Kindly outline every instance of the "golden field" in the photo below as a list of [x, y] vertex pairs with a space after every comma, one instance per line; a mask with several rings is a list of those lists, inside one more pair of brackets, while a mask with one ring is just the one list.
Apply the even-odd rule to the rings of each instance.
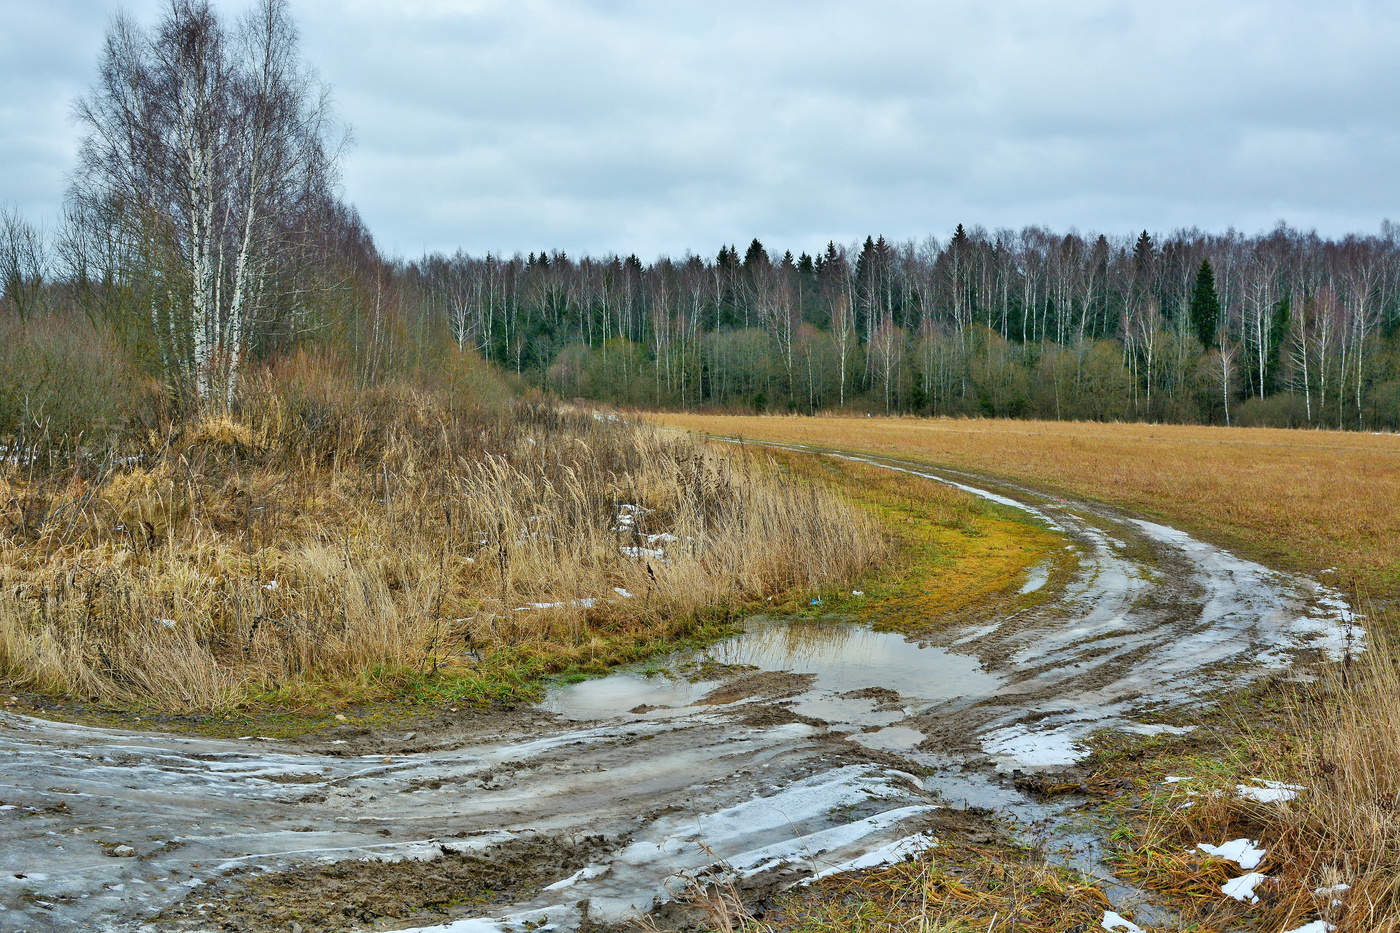
[[1039, 487], [1122, 506], [1144, 516], [1154, 516], [1279, 568], [1314, 574], [1335, 571], [1329, 582], [1364, 597], [1390, 601], [1400, 596], [1400, 436], [1326, 431], [1104, 423], [950, 419], [712, 415], [688, 413], [653, 413], [645, 416], [658, 424], [700, 432], [836, 448], [899, 457], [1026, 482]]

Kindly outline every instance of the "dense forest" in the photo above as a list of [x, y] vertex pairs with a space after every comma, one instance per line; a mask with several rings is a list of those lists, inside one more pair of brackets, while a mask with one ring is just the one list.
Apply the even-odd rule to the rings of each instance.
[[85, 135], [62, 219], [49, 232], [11, 210], [0, 211], [0, 434], [87, 433], [162, 409], [233, 405], [245, 370], [299, 353], [330, 359], [363, 386], [402, 374], [435, 379], [477, 355], [553, 394], [622, 404], [806, 412], [825, 410], [1396, 429], [1400, 418], [1400, 228], [1387, 222], [1373, 235], [1328, 239], [1282, 226], [1262, 236], [1192, 231], [1119, 237], [957, 227], [947, 241], [830, 243], [815, 256], [724, 245], [713, 258], [570, 257], [559, 250], [508, 256], [429, 255], [412, 262], [384, 257], [336, 182], [344, 137], [323, 89], [299, 57], [296, 30], [281, 0], [265, 0], [238, 22], [226, 23], [205, 3], [179, 0], [153, 29], [118, 17], [109, 33], [95, 84], [75, 108]]
[[811, 412], [834, 407], [882, 412], [1395, 428], [1400, 415], [1400, 228], [1386, 222], [1378, 235], [1328, 240], [1281, 226], [1261, 237], [1188, 231], [1123, 238], [1058, 234], [1039, 228], [991, 233], [959, 226], [947, 241], [892, 243], [879, 236], [849, 247], [830, 242], [818, 256], [773, 253], [755, 238], [744, 252], [724, 246], [712, 261], [693, 256], [643, 265], [636, 256], [575, 259], [547, 251], [512, 258], [433, 255], [395, 269], [404, 295], [419, 315], [445, 324], [455, 341], [562, 395], [591, 397], [629, 404]]

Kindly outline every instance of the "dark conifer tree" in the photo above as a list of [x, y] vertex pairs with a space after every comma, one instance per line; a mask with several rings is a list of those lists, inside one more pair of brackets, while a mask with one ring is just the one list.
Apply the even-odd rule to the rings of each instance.
[[1216, 291], [1213, 271], [1208, 260], [1203, 260], [1195, 281], [1190, 304], [1190, 318], [1193, 330], [1204, 347], [1214, 347], [1216, 340], [1220, 311], [1219, 297]]
[[1285, 352], [1285, 347], [1291, 323], [1291, 305], [1289, 296], [1285, 295], [1276, 305], [1270, 328], [1270, 344], [1272, 351], [1266, 365], [1264, 392], [1271, 395], [1280, 389], [1280, 372]]
[[1153, 240], [1149, 233], [1144, 229], [1138, 238], [1134, 248], [1134, 269], [1140, 281], [1150, 272], [1155, 255], [1155, 248]]
[[769, 258], [764, 247], [758, 239], [754, 238], [748, 248], [743, 261], [744, 269], [752, 270], [760, 266], [765, 266], [769, 264]]

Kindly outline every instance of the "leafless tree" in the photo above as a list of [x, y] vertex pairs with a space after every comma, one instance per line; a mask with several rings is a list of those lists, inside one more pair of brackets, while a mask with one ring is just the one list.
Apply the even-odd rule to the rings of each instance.
[[0, 306], [8, 309], [22, 319], [29, 317], [37, 311], [43, 296], [43, 287], [48, 274], [48, 258], [43, 236], [39, 230], [24, 219], [15, 208], [0, 209]]
[[228, 403], [252, 339], [280, 297], [299, 219], [328, 194], [337, 150], [329, 143], [330, 113], [327, 94], [298, 59], [298, 36], [284, 0], [263, 0], [231, 30], [205, 0], [172, 0], [160, 23], [148, 32], [122, 15], [109, 28], [96, 85], [77, 105], [77, 115], [86, 132], [70, 196], [83, 214], [111, 225], [133, 253], [165, 261], [158, 274], [167, 300], [148, 308], [150, 323], [172, 375], [206, 403]]

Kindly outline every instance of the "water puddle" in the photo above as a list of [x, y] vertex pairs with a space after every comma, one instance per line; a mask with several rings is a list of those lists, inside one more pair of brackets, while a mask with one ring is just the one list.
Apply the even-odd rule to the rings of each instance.
[[1026, 595], [1040, 590], [1049, 582], [1050, 565], [1048, 561], [1037, 565], [1030, 570], [1026, 581], [1019, 590], [1019, 595]]
[[585, 721], [609, 719], [626, 715], [665, 718], [666, 713], [686, 710], [718, 685], [713, 681], [689, 681], [685, 679], [659, 674], [648, 676], [629, 670], [600, 678], [554, 688], [548, 694], [542, 704], [543, 708], [568, 720]]
[[982, 697], [994, 694], [1003, 680], [985, 671], [977, 658], [911, 642], [899, 634], [874, 631], [855, 624], [832, 622], [791, 622], [765, 621], [754, 623], [745, 634], [714, 646], [708, 653], [721, 663], [753, 666], [760, 669], [814, 675], [817, 689], [839, 694], [874, 687], [895, 691], [906, 699], [934, 701], [959, 697]]
[[870, 748], [892, 751], [907, 751], [912, 749], [924, 740], [924, 733], [906, 726], [893, 725], [887, 727], [853, 736], [853, 741]]
[[[1003, 684], [1003, 679], [984, 670], [978, 658], [931, 646], [922, 646], [895, 633], [877, 632], [857, 624], [835, 621], [786, 621], [759, 619], [750, 622], [743, 633], [714, 645], [702, 652], [687, 652], [671, 658], [670, 668], [703, 670], [708, 662], [735, 668], [804, 676], [809, 684], [790, 698], [792, 710], [802, 715], [820, 719], [836, 727], [888, 727], [932, 703], [958, 698], [976, 699], [993, 695]], [[695, 681], [669, 675], [646, 676], [632, 670], [589, 681], [556, 687], [545, 697], [544, 708], [570, 720], [594, 720], [627, 717], [663, 718], [701, 708], [719, 683], [708, 678]], [[916, 730], [882, 728], [879, 737], [862, 736], [863, 743], [879, 742], [879, 747], [908, 748], [923, 738]]]

